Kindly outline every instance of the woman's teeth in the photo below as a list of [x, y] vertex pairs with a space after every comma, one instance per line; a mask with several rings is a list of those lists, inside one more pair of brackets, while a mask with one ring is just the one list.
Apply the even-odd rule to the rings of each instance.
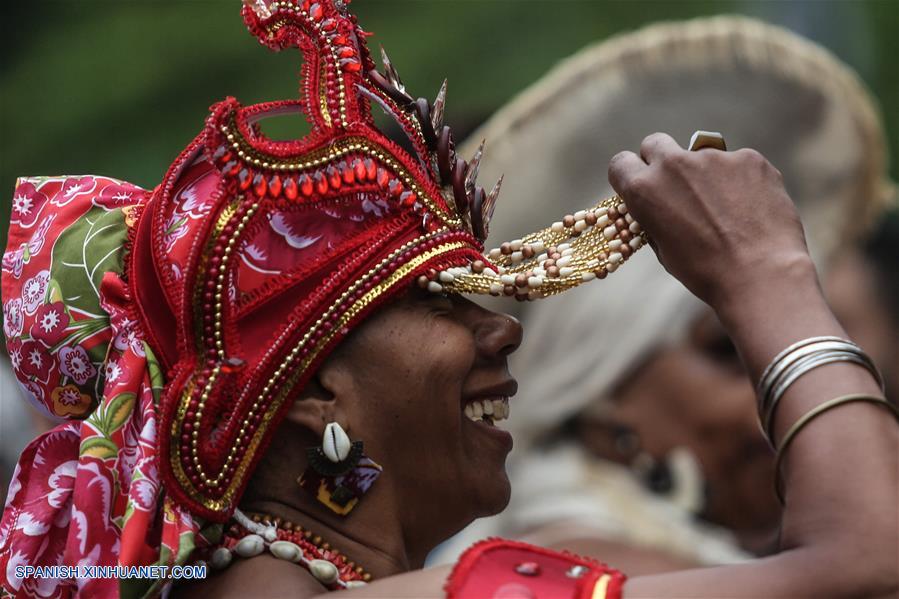
[[497, 421], [509, 418], [509, 397], [500, 397], [502, 398], [484, 399], [479, 399], [471, 401], [465, 405], [464, 411], [466, 416], [473, 421], [478, 422], [485, 422], [491, 424]]

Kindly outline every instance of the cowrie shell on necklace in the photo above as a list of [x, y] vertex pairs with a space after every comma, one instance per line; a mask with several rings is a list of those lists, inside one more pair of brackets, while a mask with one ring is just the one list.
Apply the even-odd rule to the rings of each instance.
[[310, 571], [316, 579], [325, 584], [332, 584], [339, 578], [338, 568], [332, 563], [328, 561], [320, 559], [315, 559], [310, 561], [309, 566]]
[[234, 551], [241, 557], [247, 558], [256, 556], [262, 553], [265, 548], [265, 544], [263, 538], [256, 534], [250, 534], [241, 539], [236, 545]]

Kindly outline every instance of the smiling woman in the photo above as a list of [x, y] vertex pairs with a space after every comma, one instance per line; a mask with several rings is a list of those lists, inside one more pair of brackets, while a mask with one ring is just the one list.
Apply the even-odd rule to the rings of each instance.
[[[242, 11], [250, 31], [271, 50], [300, 49], [304, 56], [300, 99], [246, 106], [231, 97], [213, 106], [202, 132], [181, 152], [153, 193], [102, 176], [21, 180], [18, 193], [34, 200], [35, 217], [13, 224], [2, 268], [5, 330], [19, 381], [48, 414], [68, 420], [25, 448], [0, 525], [0, 562], [4, 592], [21, 596], [311, 596], [338, 588], [378, 597], [441, 595], [453, 597], [620, 597], [625, 576], [600, 562], [499, 539], [479, 543], [464, 554], [447, 581], [445, 570], [395, 576], [421, 567], [428, 551], [477, 517], [502, 511], [511, 492], [504, 468], [512, 437], [497, 426], [517, 388], [505, 362], [522, 340], [519, 323], [458, 296], [470, 292], [533, 301], [612, 274], [645, 244], [644, 219], [665, 267], [718, 311], [756, 379], [771, 356], [800, 337], [843, 334], [820, 295], [796, 214], [774, 168], [754, 152], [724, 153], [721, 136], [702, 134], [689, 153], [661, 134], [646, 139], [640, 156], [622, 153], [611, 163], [611, 184], [623, 194], [567, 216], [536, 233], [483, 251], [500, 185], [487, 192], [477, 184], [481, 148], [469, 163], [456, 154], [452, 131], [442, 123], [445, 97], [412, 99], [386, 55], [378, 72], [345, 1], [250, 1]], [[736, 587], [764, 596], [836, 592], [888, 593], [897, 589], [889, 534], [895, 497], [895, 428], [885, 421], [877, 386], [868, 372], [845, 362], [814, 371], [783, 395], [770, 439], [788, 444], [798, 435], [788, 424], [835, 406], [820, 401], [841, 393], [849, 428], [829, 414], [799, 436], [785, 462], [789, 518], [783, 555], [750, 566], [631, 581], [625, 592], [655, 596], [724, 595]], [[216, 572], [209, 580], [173, 587], [170, 579], [53, 578], [19, 577], [20, 566], [184, 566], [204, 561]], [[303, 112], [312, 131], [300, 140], [270, 140], [257, 125], [266, 116]], [[405, 131], [413, 148], [404, 150], [376, 128], [369, 109], [374, 101]], [[850, 532], [858, 532], [873, 556], [831, 578], [814, 566], [855, 554], [861, 544]], [[43, 306], [55, 306], [64, 322], [48, 340], [38, 320]], [[832, 506], [847, 506], [857, 513], [850, 531]], [[846, 484], [863, 482], [868, 492], [846, 496]], [[769, 257], [754, 251], [757, 243], [780, 249]], [[774, 297], [784, 313], [767, 316]], [[681, 199], [676, 206], [662, 201], [670, 193]]]

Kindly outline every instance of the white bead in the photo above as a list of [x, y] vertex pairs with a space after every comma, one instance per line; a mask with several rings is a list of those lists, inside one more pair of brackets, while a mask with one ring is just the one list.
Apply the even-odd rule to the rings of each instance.
[[634, 234], [638, 234], [642, 231], [642, 227], [641, 226], [638, 222], [634, 221], [629, 226], [629, 230]]
[[559, 221], [555, 222], [551, 225], [551, 231], [554, 232], [558, 233], [563, 232], [565, 227], [563, 223]]
[[329, 561], [318, 559], [310, 561], [309, 570], [316, 579], [325, 584], [332, 584], [337, 581], [339, 575], [337, 567]]
[[549, 259], [549, 257], [547, 253], [543, 252], [538, 255], [536, 259], [537, 262], [541, 263], [548, 259]]
[[602, 214], [604, 215], [598, 216], [596, 227], [603, 228], [607, 226], [611, 222], [607, 214]]
[[564, 250], [560, 252], [563, 257], [566, 256], [572, 256], [574, 253], [574, 249], [570, 247], [569, 247]]
[[586, 230], [587, 229], [587, 225], [586, 221], [582, 220], [577, 220], [579, 221], [576, 221], [574, 226], [574, 230], [578, 232], [582, 232]]
[[617, 228], [613, 225], [611, 225], [606, 227], [603, 231], [603, 235], [606, 240], [610, 240], [617, 235]]
[[573, 274], [574, 271], [573, 268], [568, 267], [564, 267], [559, 270], [560, 277], [564, 278], [569, 276]]
[[528, 278], [528, 283], [529, 287], [534, 288], [540, 287], [544, 282], [542, 277], [538, 276], [533, 276]]
[[289, 541], [278, 540], [270, 544], [269, 550], [274, 556], [280, 559], [293, 562], [297, 561], [301, 554], [301, 550], [299, 546]]
[[543, 241], [538, 240], [531, 243], [531, 248], [536, 254], [540, 254], [546, 250], [545, 245]]
[[518, 263], [522, 261], [523, 259], [523, 253], [520, 251], [514, 251], [511, 255], [510, 257], [513, 263]]
[[570, 248], [572, 246], [568, 243], [562, 243], [557, 246], [557, 250], [562, 254], [564, 255], [564, 252]]
[[623, 203], [622, 203], [617, 206], [618, 213], [623, 214], [627, 214], [628, 210], [627, 206]]
[[211, 565], [215, 569], [222, 569], [228, 566], [231, 562], [233, 557], [231, 551], [224, 547], [218, 547], [213, 553], [210, 560]]
[[586, 273], [582, 273], [581, 277], [584, 282], [587, 282], [593, 280], [596, 276], [594, 272], [584, 272]]
[[493, 269], [489, 268], [485, 268], [482, 274], [493, 277], [497, 276], [497, 274]]
[[556, 265], [560, 268], [568, 266], [571, 263], [572, 259], [571, 255], [566, 255], [556, 261]]
[[520, 251], [523, 245], [523, 241], [520, 239], [516, 239], [510, 242], [510, 246], [513, 252]]
[[444, 283], [449, 283], [453, 282], [455, 278], [454, 275], [449, 272], [445, 271], [441, 271], [438, 276], [439, 280]]
[[356, 588], [366, 586], [367, 583], [363, 581], [358, 580], [354, 580], [352, 581], [347, 581], [346, 584], [346, 588]]
[[617, 251], [622, 247], [623, 243], [621, 239], [613, 239], [608, 242], [608, 244], [609, 248], [613, 251]]
[[576, 212], [575, 211], [574, 217], [576, 221], [579, 220], [583, 220], [586, 216], [587, 212], [585, 210], [581, 210]]
[[503, 285], [502, 285], [498, 283], [491, 283], [489, 289], [490, 289], [490, 293], [494, 295], [500, 295], [503, 291]]
[[499, 248], [495, 248], [490, 250], [488, 256], [491, 260], [495, 260], [499, 258], [501, 255], [501, 251]]
[[502, 275], [500, 278], [501, 282], [505, 285], [514, 285], [515, 283], [515, 276], [511, 275]]
[[632, 238], [628, 245], [635, 251], [641, 248], [643, 244], [643, 240], [641, 237]]
[[612, 273], [616, 271], [619, 265], [618, 263], [609, 262], [606, 267], [606, 271], [609, 273]]
[[246, 558], [257, 556], [263, 552], [264, 548], [264, 542], [261, 536], [254, 534], [250, 534], [240, 540], [235, 546], [234, 551], [240, 556]]
[[441, 293], [443, 290], [442, 286], [438, 283], [431, 280], [428, 284], [427, 288], [429, 292], [436, 293]]
[[623, 255], [619, 253], [615, 252], [614, 252], [610, 254], [609, 258], [609, 262], [613, 264], [617, 264], [621, 262], [623, 259]]
[[631, 224], [635, 221], [634, 220], [633, 216], [628, 213], [624, 215], [624, 216], [626, 223]]

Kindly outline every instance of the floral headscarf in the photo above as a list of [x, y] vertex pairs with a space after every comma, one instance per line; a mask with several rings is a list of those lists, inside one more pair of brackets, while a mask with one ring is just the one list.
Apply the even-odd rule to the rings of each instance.
[[24, 450], [12, 480], [0, 529], [0, 595], [48, 597], [142, 595], [162, 581], [107, 578], [53, 579], [16, 577], [16, 566], [55, 566], [171, 565], [186, 560], [198, 540], [199, 522], [167, 500], [159, 506], [160, 482], [157, 464], [156, 402], [164, 382], [153, 353], [138, 335], [123, 274], [123, 260], [136, 219], [151, 194], [133, 185], [103, 176], [21, 178], [14, 194], [8, 250], [3, 255], [2, 291], [5, 335], [14, 370], [26, 396], [44, 413], [58, 419], [72, 419], [37, 438]]

